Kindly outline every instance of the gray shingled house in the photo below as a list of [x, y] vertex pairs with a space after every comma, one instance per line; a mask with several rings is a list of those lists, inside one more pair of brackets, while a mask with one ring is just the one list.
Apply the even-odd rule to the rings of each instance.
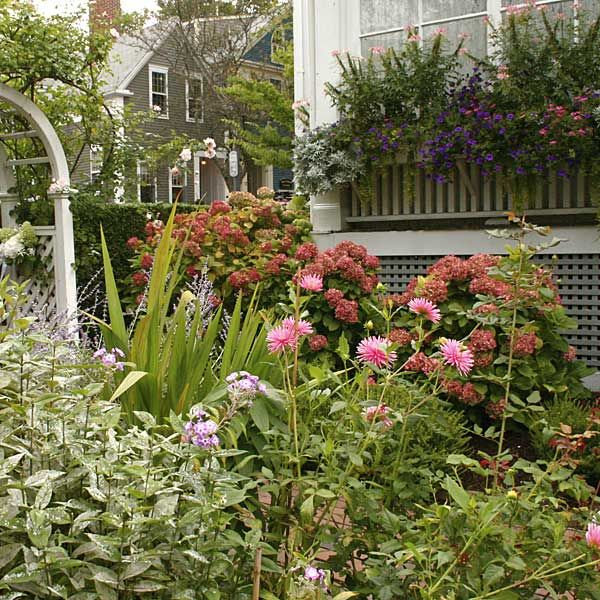
[[[136, 134], [143, 146], [146, 139], [149, 146], [172, 139], [173, 135], [184, 134], [198, 140], [212, 136], [220, 147], [228, 132], [211, 111], [211, 100], [206, 92], [203, 77], [191, 75], [182, 43], [169, 27], [153, 25], [146, 28], [137, 35], [119, 35], [110, 53], [110, 71], [105, 78], [104, 95], [108, 103], [117, 110], [126, 108], [138, 112], [154, 112], [154, 118], [145, 120]], [[115, 196], [148, 203], [173, 201], [180, 193], [180, 202], [208, 202], [225, 198], [228, 192], [226, 183], [217, 165], [202, 152], [195, 152], [186, 172], [172, 172], [172, 165], [167, 163], [151, 166], [142, 160], [138, 161], [136, 171], [124, 174], [121, 188], [117, 187]], [[265, 29], [263, 22], [251, 44], [246, 45], [242, 67], [254, 76], [267, 78], [278, 86], [282, 80], [282, 67], [273, 61], [272, 53], [274, 44], [272, 31]], [[287, 187], [292, 178], [291, 171], [270, 167], [251, 167], [240, 184], [241, 189], [254, 191], [263, 184], [278, 190]], [[97, 177], [102, 165], [102, 147], [92, 147], [85, 150], [79, 160], [73, 179], [74, 183], [89, 183]], [[234, 44], [240, 17], [221, 17], [211, 20], [209, 32], [230, 33]], [[96, 0], [94, 11], [110, 18], [120, 11], [119, 2], [114, 0]], [[225, 150], [217, 149], [217, 160], [226, 158]]]

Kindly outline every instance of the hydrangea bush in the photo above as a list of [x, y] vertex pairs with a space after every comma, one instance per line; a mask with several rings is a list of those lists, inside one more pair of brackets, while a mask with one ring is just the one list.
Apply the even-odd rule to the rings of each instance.
[[[190, 280], [207, 269], [207, 274], [220, 296], [227, 298], [241, 289], [249, 290], [263, 278], [264, 274], [261, 266], [280, 256], [291, 257], [298, 246], [307, 239], [311, 228], [307, 214], [304, 210], [287, 209], [269, 197], [258, 198], [247, 192], [232, 192], [228, 202], [218, 201], [194, 213], [176, 215], [172, 236], [183, 250], [181, 265], [182, 281]], [[127, 243], [135, 255], [131, 261], [135, 270], [131, 277], [133, 296], [139, 298], [148, 281], [155, 250], [161, 238], [164, 228], [163, 221], [149, 221], [146, 226], [146, 239], [130, 238]]]
[[[449, 350], [447, 337], [455, 340], [455, 352], [462, 345], [467, 358], [454, 357], [455, 375], [441, 374], [439, 382], [445, 395], [463, 405], [484, 408], [489, 417], [498, 418], [506, 409], [504, 385], [510, 359], [512, 370], [512, 388], [510, 400], [516, 407], [557, 396], [580, 398], [588, 394], [580, 379], [588, 372], [584, 364], [576, 359], [575, 352], [560, 332], [575, 328], [576, 323], [567, 316], [549, 268], [535, 263], [517, 249], [506, 256], [476, 255], [466, 259], [450, 256], [442, 258], [428, 269], [427, 275], [413, 279], [403, 293], [383, 298], [383, 302], [410, 309], [399, 311], [387, 336], [395, 345], [400, 361], [407, 360], [405, 370], [428, 376], [439, 367], [429, 355], [439, 348]], [[439, 311], [438, 315], [410, 310], [417, 298], [427, 301]], [[425, 342], [419, 352], [414, 354], [415, 328], [426, 328]], [[515, 271], [520, 268], [519, 283], [515, 287]], [[511, 336], [514, 315], [515, 333]]]

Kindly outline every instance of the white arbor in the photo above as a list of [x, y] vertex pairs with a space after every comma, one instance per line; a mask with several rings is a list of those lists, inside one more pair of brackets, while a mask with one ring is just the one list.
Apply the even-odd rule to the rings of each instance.
[[[55, 182], [48, 195], [54, 204], [55, 227], [45, 227], [35, 228], [40, 240], [42, 256], [49, 258], [47, 270], [50, 276], [48, 283], [32, 280], [29, 286], [30, 306], [47, 305], [52, 312], [74, 318], [77, 309], [76, 282], [74, 266], [74, 242], [72, 217], [69, 205], [69, 187], [70, 179], [68, 166], [64, 151], [55, 130], [41, 109], [33, 102], [13, 88], [0, 83], [0, 103], [9, 105], [11, 110], [27, 122], [28, 129], [0, 132], [0, 197], [2, 221], [4, 227], [16, 226], [16, 220], [12, 213], [18, 202], [18, 194], [15, 190], [16, 183], [14, 169], [24, 165], [49, 164], [51, 179]], [[3, 142], [25, 138], [38, 138], [45, 151], [45, 155], [36, 157], [12, 159], [8, 157]]]

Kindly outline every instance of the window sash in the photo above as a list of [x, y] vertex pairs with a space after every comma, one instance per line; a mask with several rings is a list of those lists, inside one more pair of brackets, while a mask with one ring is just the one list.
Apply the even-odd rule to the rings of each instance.
[[152, 109], [153, 107], [158, 106], [162, 109], [157, 118], [168, 118], [169, 107], [168, 98], [168, 69], [160, 67], [155, 67], [151, 65], [149, 68], [149, 101]]
[[186, 79], [186, 119], [190, 122], [204, 122], [204, 90], [203, 81], [200, 77], [195, 79]]

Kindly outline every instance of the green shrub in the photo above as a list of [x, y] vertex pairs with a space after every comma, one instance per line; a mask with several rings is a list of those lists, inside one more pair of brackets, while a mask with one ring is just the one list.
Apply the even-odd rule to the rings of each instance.
[[[600, 479], [600, 465], [598, 461], [600, 454], [600, 427], [597, 422], [597, 409], [581, 401], [577, 402], [563, 398], [556, 398], [547, 407], [540, 420], [531, 430], [531, 439], [537, 455], [541, 458], [551, 460], [554, 456], [559, 445], [559, 451], [572, 449], [573, 459], [578, 462], [578, 471], [584, 475], [591, 485], [596, 485]], [[586, 439], [575, 440], [570, 444], [561, 429], [561, 425], [567, 425], [571, 430], [571, 435], [579, 436], [587, 431], [596, 432], [596, 435]], [[557, 442], [562, 440], [568, 444], [563, 448]]]
[[[125, 244], [131, 236], [143, 236], [149, 213], [156, 219], [167, 220], [172, 204], [143, 204], [136, 202], [118, 204], [109, 202], [103, 197], [97, 197], [90, 193], [79, 192], [71, 198], [71, 209], [73, 216], [76, 273], [78, 288], [83, 288], [89, 281], [94, 280], [102, 268], [102, 258], [100, 240], [100, 226], [102, 225], [113, 259], [115, 277], [120, 285], [131, 273], [130, 260], [134, 254]], [[18, 218], [20, 222], [30, 219], [34, 225], [45, 225], [53, 222], [53, 214], [47, 210], [42, 213], [33, 205], [24, 203], [18, 207]], [[191, 212], [198, 209], [198, 205], [188, 205], [182, 204], [177, 207], [179, 213]], [[47, 203], [46, 208], [52, 207]]]
[[[34, 332], [31, 319], [16, 320], [10, 329], [2, 312], [0, 423], [0, 596], [5, 597], [55, 597], [79, 600], [150, 597], [161, 598], [249, 599], [253, 551], [259, 541], [255, 532], [245, 527], [228, 507], [244, 500], [246, 479], [222, 469], [219, 457], [228, 452], [213, 449], [212, 454], [182, 440], [182, 423], [174, 418], [168, 427], [159, 428], [151, 415], [138, 412], [139, 426], [123, 428], [120, 405], [98, 399], [105, 382], [111, 382], [113, 370], [80, 355], [77, 342], [57, 341], [43, 333], [43, 323]], [[1, 306], [10, 308], [10, 317], [18, 316], [16, 308], [25, 297], [3, 281], [0, 290]]]

